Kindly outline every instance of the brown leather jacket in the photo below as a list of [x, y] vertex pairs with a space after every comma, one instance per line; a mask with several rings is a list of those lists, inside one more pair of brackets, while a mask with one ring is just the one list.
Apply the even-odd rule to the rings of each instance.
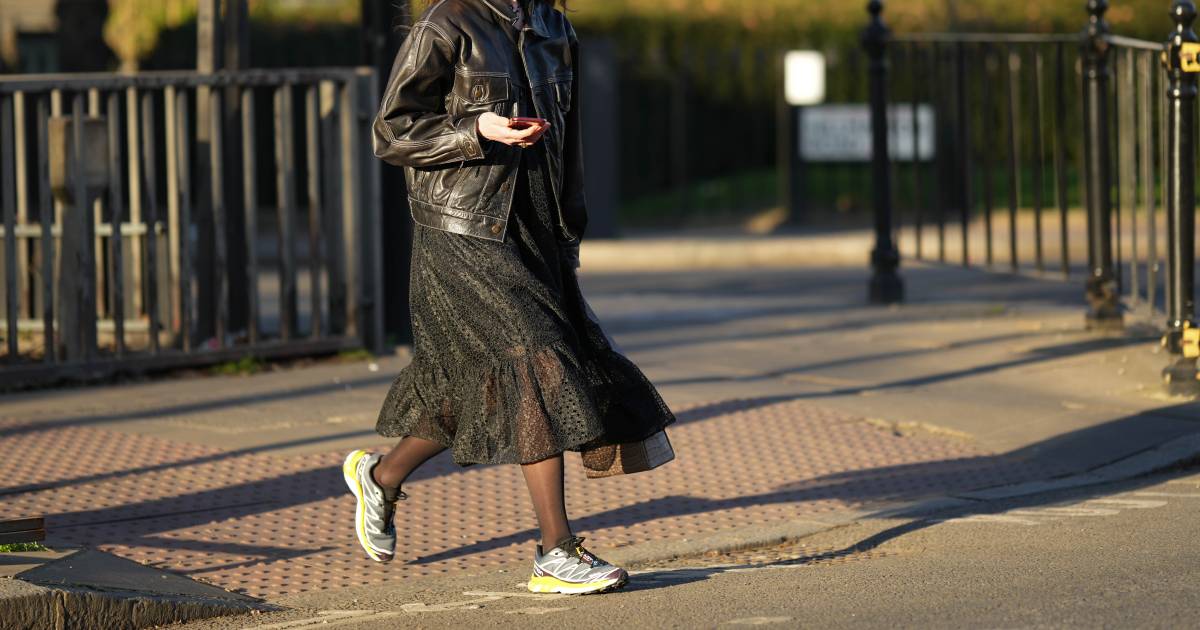
[[[435, 0], [412, 28], [396, 57], [374, 126], [374, 154], [389, 163], [404, 166], [413, 220], [420, 225], [497, 241], [504, 239], [523, 149], [485, 140], [476, 133], [479, 114], [490, 111], [503, 116], [539, 116], [552, 122], [543, 138], [554, 198], [557, 206], [562, 241], [577, 244], [586, 225], [579, 109], [578, 42], [568, 18], [546, 2], [529, 2], [526, 23], [518, 32], [514, 24], [516, 16], [506, 0]], [[534, 112], [514, 112], [523, 85], [531, 88]]]

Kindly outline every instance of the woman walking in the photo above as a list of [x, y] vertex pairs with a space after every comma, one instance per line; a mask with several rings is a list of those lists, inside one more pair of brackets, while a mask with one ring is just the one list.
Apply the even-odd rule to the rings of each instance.
[[346, 457], [342, 472], [358, 503], [355, 526], [360, 544], [373, 561], [391, 560], [396, 545], [395, 501], [407, 498], [400, 486], [419, 465], [448, 448], [457, 464], [520, 464], [541, 532], [528, 587], [532, 592], [591, 593], [621, 588], [628, 580], [626, 572], [590, 554], [571, 530], [565, 509], [563, 452], [581, 450], [589, 477], [649, 469], [673, 457], [662, 431], [675, 418], [638, 368], [615, 350], [583, 300], [576, 278], [579, 242], [586, 224], [580, 132], [578, 46], [573, 28], [553, 0], [434, 0], [412, 29], [397, 55], [374, 127], [376, 156], [405, 168], [414, 227], [410, 295], [415, 357], [393, 383], [380, 412], [376, 431], [401, 440], [385, 455], [356, 450]]

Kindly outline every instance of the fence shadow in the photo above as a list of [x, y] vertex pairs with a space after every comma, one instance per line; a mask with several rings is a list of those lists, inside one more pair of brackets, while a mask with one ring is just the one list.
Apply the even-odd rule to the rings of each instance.
[[[1152, 427], [1148, 414], [1137, 414], [1095, 427], [1060, 435], [1018, 451], [999, 455], [843, 472], [812, 479], [787, 481], [768, 492], [742, 497], [712, 498], [681, 493], [585, 515], [574, 521], [580, 531], [626, 526], [660, 519], [763, 505], [834, 500], [855, 506], [916, 496], [955, 493], [977, 488], [1002, 468], [1013, 481], [1070, 473], [1066, 453], [1083, 450], [1102, 441], [1169, 439], [1177, 427]], [[227, 552], [267, 559], [292, 557], [323, 551], [325, 546], [303, 549], [241, 543], [182, 541], [160, 534], [220, 520], [250, 516], [343, 496], [346, 492], [336, 465], [120, 505], [47, 516], [51, 530], [72, 531], [71, 539], [98, 545], [117, 540], [166, 550]], [[680, 423], [701, 422], [731, 413], [783, 402], [898, 388], [909, 388], [1142, 342], [1138, 337], [1115, 337], [1041, 346], [1004, 362], [822, 392], [731, 400], [691, 408], [678, 414]], [[392, 375], [374, 375], [337, 384], [292, 388], [260, 394], [241, 394], [123, 414], [111, 413], [0, 427], [0, 438], [41, 430], [223, 409], [268, 400], [288, 400], [320, 395], [349, 384], [356, 387], [386, 384]], [[241, 449], [182, 461], [0, 489], [0, 499], [54, 488], [233, 460], [243, 456], [333, 439], [371, 435], [364, 430]], [[523, 530], [416, 558], [412, 562], [422, 564], [479, 553], [530, 540], [536, 532]], [[904, 351], [797, 365], [750, 378], [765, 378], [861, 361], [875, 361], [886, 355], [897, 358], [925, 350]], [[1008, 279], [972, 293], [972, 299], [1012, 301], [1012, 286], [1026, 286], [1026, 279]], [[456, 474], [460, 470], [444, 455], [418, 470], [413, 480]], [[989, 275], [957, 271], [950, 274], [963, 283]], [[1050, 295], [1064, 295], [1063, 285], [1046, 282], [1042, 288]], [[1182, 419], [1195, 404], [1166, 407]], [[782, 275], [768, 279], [783, 291], [788, 276]], [[728, 279], [717, 277], [712, 282], [733, 292]], [[933, 309], [917, 317], [939, 318]], [[989, 341], [1006, 341], [1010, 336], [1000, 336]], [[1030, 299], [1044, 305], [1045, 296]], [[942, 269], [930, 278], [942, 277]]]
[[716, 564], [708, 566], [685, 566], [677, 568], [634, 571], [634, 578], [625, 590], [657, 590], [701, 581], [726, 572], [765, 569], [810, 566], [852, 557], [857, 554], [869, 552], [908, 535], [943, 523], [952, 519], [999, 514], [1015, 509], [1029, 509], [1047, 506], [1082, 503], [1095, 498], [1107, 497], [1113, 494], [1133, 492], [1192, 472], [1184, 467], [1158, 475], [1098, 486], [1083, 487], [1031, 495], [1005, 500], [929, 511], [887, 512], [870, 515], [900, 522], [839, 548], [818, 551], [797, 557], [756, 563]]
[[[1063, 434], [1021, 450], [995, 455], [845, 471], [814, 478], [787, 481], [768, 492], [745, 496], [714, 498], [679, 493], [583, 515], [573, 521], [578, 531], [630, 526], [655, 520], [765, 505], [833, 501], [856, 507], [898, 501], [924, 496], [951, 495], [987, 486], [986, 480], [998, 478], [1013, 482], [1041, 479], [1074, 472], [1061, 453], [1093, 448], [1098, 441], [1121, 440], [1136, 452], [1138, 439], [1147, 447], [1171, 437], [1200, 431], [1200, 423], [1178, 422], [1169, 427], [1147, 432], [1148, 414], [1136, 414], [1097, 426]], [[195, 553], [226, 553], [253, 557], [224, 567], [228, 568], [321, 553], [331, 548], [330, 544], [301, 547], [252, 542], [179, 540], [164, 533], [214, 522], [281, 510], [346, 495], [338, 466], [330, 466], [127, 504], [74, 512], [47, 514], [47, 528], [76, 544], [98, 545], [116, 543]], [[428, 564], [529, 542], [537, 536], [534, 529], [525, 529], [411, 559], [412, 564]], [[420, 472], [423, 478], [454, 473], [459, 469], [444, 456]], [[713, 406], [704, 412], [717, 415], [742, 403], [734, 402], [725, 407]], [[995, 508], [983, 503], [971, 506], [972, 513], [987, 513]], [[897, 530], [890, 535], [902, 535], [906, 530]]]
[[[1103, 424], [1075, 431], [1005, 454], [846, 471], [810, 479], [786, 482], [770, 492], [753, 495], [715, 499], [686, 495], [673, 495], [590, 514], [574, 520], [573, 525], [580, 531], [627, 526], [660, 519], [772, 504], [836, 500], [852, 506], [967, 492], [987, 486], [986, 479], [1002, 474], [1012, 483], [1058, 477], [1081, 472], [1060, 456], [1063, 451], [1090, 448], [1099, 440], [1123, 438], [1128, 443], [1137, 443], [1139, 430], [1150, 418], [1149, 414], [1140, 413]], [[524, 542], [536, 537], [537, 530], [529, 529], [414, 559], [414, 563], [431, 563], [457, 556], [473, 554]], [[1200, 421], [1193, 426], [1178, 425], [1168, 429], [1158, 428], [1140, 448], [1149, 448], [1159, 441], [1200, 431]], [[980, 504], [978, 510], [987, 510], [987, 504]]]

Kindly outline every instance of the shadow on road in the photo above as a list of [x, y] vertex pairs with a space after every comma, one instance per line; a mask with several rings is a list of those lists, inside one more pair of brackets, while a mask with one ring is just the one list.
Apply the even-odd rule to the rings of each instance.
[[1127, 480], [1071, 489], [1051, 491], [1019, 497], [986, 501], [977, 501], [967, 505], [922, 514], [903, 510], [891, 512], [886, 511], [878, 516], [896, 519], [910, 518], [912, 519], [878, 532], [839, 550], [824, 552], [810, 556], [778, 561], [774, 565], [809, 564], [836, 557], [842, 557], [874, 550], [889, 542], [918, 531], [958, 518], [1001, 514], [1013, 510], [1082, 503], [1094, 499], [1107, 497], [1114, 494], [1134, 492], [1146, 487], [1159, 485], [1167, 480], [1193, 474], [1200, 469], [1200, 458], [1173, 466], [1166, 470]]
[[[1199, 460], [1157, 473], [1125, 481], [986, 502], [908, 516], [902, 511], [868, 516], [904, 521], [840, 548], [823, 550], [800, 556], [760, 562], [722, 563], [720, 557], [683, 557], [670, 562], [678, 568], [653, 568], [634, 572], [626, 591], [655, 590], [702, 581], [723, 573], [798, 568], [852, 559], [916, 532], [959, 518], [1002, 514], [1014, 510], [1026, 510], [1052, 506], [1069, 506], [1083, 504], [1090, 500], [1128, 493], [1159, 485], [1168, 480], [1195, 473], [1200, 467]], [[763, 553], [769, 553], [772, 546], [762, 548]]]
[[[647, 521], [778, 503], [797, 503], [833, 500], [852, 505], [868, 505], [922, 497], [955, 494], [990, 487], [998, 477], [1012, 483], [1055, 478], [1084, 471], [1065, 454], [1122, 438], [1126, 452], [1149, 448], [1167, 440], [1200, 431], [1200, 422], [1194, 425], [1166, 422], [1149, 414], [1140, 413], [1099, 425], [1072, 432], [1005, 454], [847, 471], [810, 479], [787, 482], [768, 493], [720, 499], [683, 495], [672, 495], [587, 515], [572, 520], [578, 530], [627, 526]], [[413, 563], [430, 563], [462, 555], [473, 554], [524, 542], [536, 536], [537, 530], [529, 529], [414, 559]]]
[[[810, 479], [786, 480], [767, 493], [718, 499], [682, 494], [664, 496], [640, 503], [611, 508], [577, 518], [574, 523], [580, 531], [632, 525], [662, 519], [770, 504], [833, 501], [857, 505], [963, 492], [986, 486], [998, 477], [1012, 483], [1079, 472], [1071, 453], [1090, 452], [1102, 444], [1117, 444], [1128, 453], [1169, 439], [1200, 430], [1199, 426], [1176, 421], [1197, 409], [1191, 402], [1129, 416], [1090, 428], [1063, 434], [1018, 451], [997, 455], [841, 472]], [[241, 518], [346, 495], [339, 468], [329, 466], [109, 507], [73, 512], [47, 514], [50, 531], [72, 530], [73, 539], [91, 545], [118, 543], [189, 552], [218, 552], [254, 556], [253, 562], [318, 553], [327, 547], [290, 548], [236, 543], [184, 541], [159, 534], [221, 520]], [[760, 397], [726, 401], [693, 408], [678, 414], [680, 423], [702, 422], [728, 414], [784, 402], [928, 385], [1143, 342], [1139, 337], [1120, 337], [1042, 346], [1006, 361], [862, 386], [796, 395]], [[338, 383], [213, 398], [125, 414], [110, 413], [0, 426], [0, 439], [37, 431], [131, 420], [150, 420], [191, 413], [209, 412], [267, 401], [300, 400], [343, 389], [387, 384], [394, 376], [381, 374]], [[920, 275], [926, 283], [953, 277], [951, 284], [939, 288], [939, 297], [964, 292], [956, 301], [997, 302], [1077, 303], [1078, 292], [1059, 283], [1037, 281], [1029, 292], [1029, 278], [909, 269], [910, 279]], [[182, 461], [0, 488], [0, 499], [16, 498], [47, 490], [98, 481], [111, 481], [146, 473], [179, 470], [321, 441], [370, 434], [358, 431], [225, 452]], [[748, 285], [718, 274], [695, 278], [676, 290], [736, 294], [795, 290], [795, 274], [765, 274]], [[533, 539], [536, 533], [530, 528], [417, 558], [411, 562], [422, 564], [494, 550]], [[937, 349], [880, 353], [822, 363], [802, 364], [743, 379], [770, 378], [837, 365], [902, 358]], [[455, 474], [460, 470], [444, 455], [420, 468], [412, 480]], [[655, 291], [653, 281], [641, 278], [622, 288], [602, 278], [594, 279], [602, 292]], [[844, 283], [859, 282], [860, 272], [847, 272], [827, 282], [849, 296]], [[813, 306], [825, 310], [862, 308], [856, 298], [846, 298], [841, 304]], [[962, 347], [1009, 340], [1012, 334], [961, 343]], [[952, 303], [917, 294], [915, 301], [923, 304]], [[921, 316], [941, 320], [935, 308]], [[1016, 285], [1026, 292], [1013, 297]], [[1176, 422], [1162, 418], [1173, 412]], [[896, 530], [894, 537], [913, 530]], [[96, 526], [120, 524], [119, 528]]]
[[[1133, 447], [1129, 440], [1144, 440], [1144, 448], [1200, 429], [1200, 425], [1162, 419], [1173, 410], [1179, 418], [1193, 405], [1184, 404], [1139, 414], [1051, 438], [1021, 450], [998, 455], [847, 471], [811, 479], [788, 481], [769, 493], [718, 499], [679, 494], [600, 511], [577, 518], [573, 523], [580, 531], [626, 526], [653, 520], [778, 503], [798, 503], [835, 500], [852, 506], [979, 489], [997, 478], [1018, 482], [1073, 473], [1070, 455], [1117, 441], [1128, 453]], [[234, 549], [218, 541], [201, 543], [157, 536], [163, 532], [293, 507], [346, 494], [338, 467], [326, 467], [128, 504], [91, 510], [47, 515], [50, 530], [83, 532], [84, 543], [96, 545], [112, 542], [97, 525], [120, 523], [120, 543], [192, 551], [217, 551], [253, 555], [260, 559], [292, 557], [321, 551], [236, 544]], [[24, 494], [54, 487], [233, 458], [264, 450], [255, 448], [207, 456], [194, 461], [178, 462], [81, 478], [0, 489], [0, 495]], [[489, 551], [532, 539], [536, 531], [527, 529], [413, 559], [413, 563], [422, 564]], [[807, 397], [783, 396], [731, 401], [695, 408], [680, 414], [680, 422], [698, 422], [738, 411]], [[1018, 364], [1070, 352], [1081, 352], [1122, 340], [1097, 340], [1093, 343], [1053, 347], [1014, 361]], [[457, 473], [460, 469], [443, 456], [421, 468], [413, 480]], [[932, 382], [938, 377], [922, 377], [883, 386]]]
[[[796, 396], [797, 398], [841, 396], [866, 392], [931, 384], [969, 377], [1071, 356], [1147, 343], [1155, 338], [1131, 337], [1101, 338], [1034, 349], [1019, 358], [1013, 360], [867, 386], [839, 389]], [[846, 366], [925, 355], [1023, 339], [1055, 336], [1056, 332], [1012, 333], [949, 343], [935, 348], [908, 349], [799, 365], [794, 367], [767, 371], [747, 376], [722, 376], [678, 379], [661, 381], [660, 385], [673, 385], [764, 380]]]
[[[140, 420], [153, 420], [271, 402], [309, 398], [344, 391], [347, 387], [354, 388], [390, 384], [396, 375], [381, 374], [373, 376], [345, 379], [339, 382], [233, 396], [213, 396], [204, 400], [135, 411], [88, 415], [50, 420], [0, 425], [0, 438], [61, 428]], [[53, 399], [53, 392], [48, 393], [38, 392], [35, 396], [44, 396], [48, 399]]]

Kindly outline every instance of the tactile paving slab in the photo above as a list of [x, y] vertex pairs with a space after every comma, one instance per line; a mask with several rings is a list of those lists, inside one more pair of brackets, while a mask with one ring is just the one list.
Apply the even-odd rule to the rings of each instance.
[[[537, 527], [518, 466], [458, 467], [443, 455], [431, 461], [404, 485], [411, 498], [397, 507], [398, 559], [385, 565], [372, 562], [359, 550], [352, 528], [354, 503], [341, 478], [342, 451], [300, 456], [267, 455], [250, 449], [226, 450], [60, 422], [46, 427], [0, 421], [0, 514], [47, 516], [48, 545], [87, 545], [261, 598], [452, 572], [480, 572], [531, 556]], [[568, 457], [568, 505], [574, 527], [601, 556], [606, 548], [659, 540], [694, 537], [741, 526], [772, 523], [875, 502], [1044, 478], [1062, 472], [979, 450], [970, 440], [927, 434], [898, 435], [846, 414], [799, 402], [749, 399], [725, 401], [678, 410], [679, 423], [668, 430], [678, 459], [653, 472], [595, 480], [586, 480], [576, 454]]]

